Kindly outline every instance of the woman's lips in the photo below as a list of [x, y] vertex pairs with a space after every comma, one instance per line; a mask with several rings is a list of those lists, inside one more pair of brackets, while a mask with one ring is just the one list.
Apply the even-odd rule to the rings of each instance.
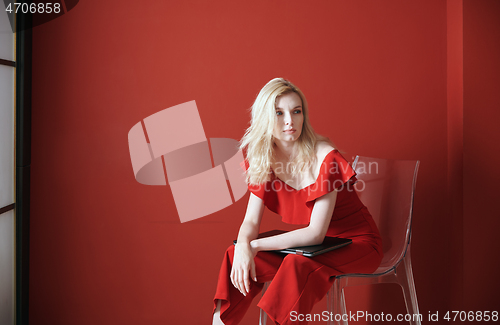
[[292, 134], [296, 132], [296, 130], [295, 129], [292, 129], [288, 130], [282, 131], [287, 134]]

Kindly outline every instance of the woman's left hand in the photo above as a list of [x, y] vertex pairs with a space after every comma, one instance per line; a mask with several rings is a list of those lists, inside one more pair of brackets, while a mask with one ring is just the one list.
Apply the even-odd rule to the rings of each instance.
[[256, 280], [255, 264], [254, 259], [257, 253], [256, 249], [252, 248], [250, 244], [236, 244], [235, 248], [233, 261], [231, 273], [230, 277], [233, 284], [245, 297], [250, 291], [250, 279]]

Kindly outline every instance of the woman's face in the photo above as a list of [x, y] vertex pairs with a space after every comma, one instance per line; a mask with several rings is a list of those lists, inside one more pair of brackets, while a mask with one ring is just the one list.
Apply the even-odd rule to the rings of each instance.
[[299, 95], [293, 91], [277, 98], [276, 103], [276, 108], [277, 122], [274, 128], [273, 137], [274, 135], [275, 141], [296, 141], [301, 135], [304, 118], [303, 113], [302, 101]]

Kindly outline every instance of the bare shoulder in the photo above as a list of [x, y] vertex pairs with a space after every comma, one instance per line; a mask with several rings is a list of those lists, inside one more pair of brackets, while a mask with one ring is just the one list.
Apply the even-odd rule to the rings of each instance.
[[332, 145], [325, 141], [318, 141], [316, 145], [316, 158], [315, 167], [313, 170], [313, 174], [316, 179], [319, 174], [321, 166], [325, 158], [331, 151], [335, 149]]
[[335, 149], [332, 145], [325, 141], [318, 141], [316, 145], [316, 155], [318, 163], [321, 164], [321, 163], [324, 159], [328, 153]]

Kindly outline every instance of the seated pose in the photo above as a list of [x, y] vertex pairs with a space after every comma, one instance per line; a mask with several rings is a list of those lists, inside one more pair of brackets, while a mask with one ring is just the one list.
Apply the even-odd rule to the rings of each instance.
[[[295, 315], [310, 313], [314, 304], [322, 299], [334, 282], [336, 275], [348, 273], [372, 273], [379, 266], [383, 255], [380, 235], [371, 215], [359, 199], [354, 189], [355, 173], [347, 162], [329, 140], [315, 133], [309, 122], [307, 102], [302, 92], [290, 82], [281, 78], [276, 78], [267, 83], [257, 96], [251, 110], [251, 124], [241, 141], [241, 148], [246, 151], [246, 181], [251, 192], [245, 216], [239, 231], [236, 245], [231, 245], [225, 253], [219, 275], [214, 302], [213, 324], [235, 325], [241, 321], [252, 300], [262, 289], [265, 282], [273, 280], [258, 304], [276, 324], [299, 324]], [[335, 236], [353, 239], [351, 245], [313, 257], [307, 257], [291, 254], [287, 255], [267, 251], [299, 246], [320, 245], [326, 236]], [[283, 222], [303, 226], [287, 233], [265, 238], [257, 239], [264, 206], [281, 216]]]

